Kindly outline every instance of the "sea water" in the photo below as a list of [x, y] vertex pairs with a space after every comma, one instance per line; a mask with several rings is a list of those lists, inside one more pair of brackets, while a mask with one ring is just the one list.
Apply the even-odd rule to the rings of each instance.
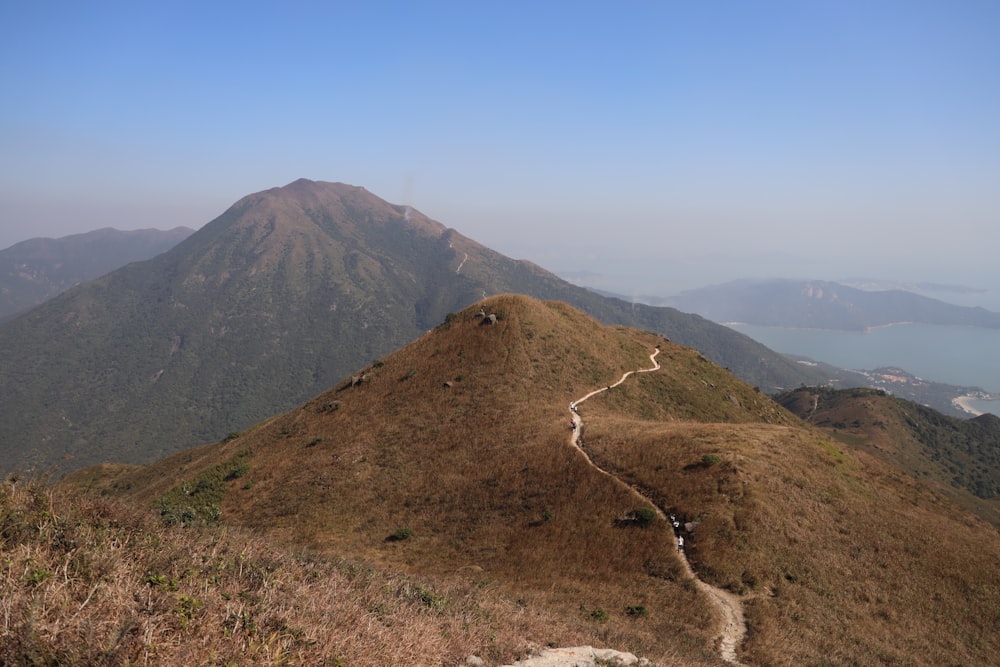
[[[890, 366], [898, 367], [925, 380], [965, 387], [977, 387], [992, 393], [1000, 393], [1000, 330], [985, 329], [972, 327], [916, 324], [900, 324], [875, 328], [865, 331], [844, 331], [771, 327], [742, 324], [728, 324], [731, 328], [747, 335], [775, 351], [804, 356], [842, 368], [864, 370]], [[1000, 401], [976, 401], [972, 403], [977, 410], [1000, 414]]]

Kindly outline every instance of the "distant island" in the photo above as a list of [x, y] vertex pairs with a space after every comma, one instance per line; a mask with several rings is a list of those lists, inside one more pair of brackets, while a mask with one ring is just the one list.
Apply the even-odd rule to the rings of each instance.
[[640, 297], [641, 301], [652, 305], [673, 307], [684, 312], [695, 313], [716, 322], [778, 327], [862, 331], [895, 324], [910, 323], [969, 326], [1000, 330], [1000, 314], [980, 307], [959, 306], [902, 289], [866, 290], [835, 282], [772, 279], [768, 280], [741, 280], [690, 290], [668, 297]]

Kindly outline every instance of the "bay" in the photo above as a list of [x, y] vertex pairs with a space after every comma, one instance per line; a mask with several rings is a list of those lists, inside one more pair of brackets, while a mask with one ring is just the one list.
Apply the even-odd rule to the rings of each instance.
[[[727, 323], [731, 328], [747, 335], [777, 352], [801, 355], [842, 368], [871, 370], [879, 367], [894, 366], [927, 380], [965, 387], [977, 387], [993, 393], [1000, 393], [1000, 331], [973, 327], [914, 324], [899, 324], [862, 331], [844, 331], [757, 326], [738, 323]], [[987, 410], [996, 414], [998, 402], [985, 401], [991, 405]]]

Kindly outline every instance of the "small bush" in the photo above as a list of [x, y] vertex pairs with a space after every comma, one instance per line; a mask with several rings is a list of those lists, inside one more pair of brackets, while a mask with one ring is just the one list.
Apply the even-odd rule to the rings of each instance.
[[182, 594], [178, 598], [177, 603], [177, 612], [184, 623], [193, 619], [197, 613], [204, 605], [203, 601], [192, 596]]
[[417, 585], [413, 588], [417, 598], [426, 607], [434, 611], [441, 611], [447, 604], [447, 599], [443, 596], [424, 586]]
[[245, 475], [250, 469], [247, 453], [240, 453], [228, 461], [204, 471], [193, 480], [183, 482], [161, 496], [158, 500], [160, 515], [168, 525], [189, 525], [193, 523], [216, 523], [221, 517], [221, 503], [226, 493], [226, 482], [234, 480]]
[[712, 454], [704, 454], [702, 457], [702, 463], [707, 467], [709, 467], [717, 464], [720, 459], [718, 455]]
[[657, 515], [655, 509], [648, 507], [644, 507], [636, 510], [632, 513], [633, 518], [636, 524], [644, 527], [652, 524], [655, 520]]
[[386, 541], [391, 542], [397, 542], [406, 540], [413, 536], [413, 531], [409, 528], [402, 527], [396, 529], [393, 533], [386, 538]]
[[630, 617], [644, 617], [648, 615], [648, 609], [643, 605], [635, 605], [633, 606], [626, 606], [625, 611], [626, 615]]
[[41, 584], [50, 577], [51, 573], [47, 568], [37, 567], [32, 569], [26, 577], [27, 583], [33, 586], [37, 586]]
[[597, 608], [590, 612], [590, 619], [600, 622], [604, 622], [608, 620], [609, 616], [607, 612], [601, 608]]

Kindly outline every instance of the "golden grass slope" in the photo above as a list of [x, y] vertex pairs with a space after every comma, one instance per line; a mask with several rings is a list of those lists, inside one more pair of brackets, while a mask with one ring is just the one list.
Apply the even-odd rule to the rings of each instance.
[[[487, 299], [481, 307], [498, 316], [496, 324], [484, 324], [476, 306], [456, 314], [423, 337], [292, 412], [278, 416], [231, 440], [178, 454], [147, 468], [99, 482], [158, 508], [197, 489], [211, 470], [219, 481], [221, 519], [273, 541], [404, 570], [440, 582], [463, 581], [494, 588], [532, 610], [544, 609], [565, 623], [564, 630], [525, 638], [535, 642], [588, 643], [632, 651], [665, 664], [716, 664], [716, 619], [709, 604], [684, 577], [670, 530], [659, 524], [644, 529], [628, 518], [642, 506], [629, 484], [663, 509], [698, 524], [688, 540], [689, 555], [699, 576], [742, 595], [750, 631], [738, 655], [746, 664], [985, 664], [1000, 652], [1000, 543], [996, 531], [889, 466], [808, 427], [769, 399], [694, 353], [645, 332], [602, 326], [566, 305], [508, 295]], [[599, 466], [616, 474], [620, 483], [595, 471], [569, 443], [569, 401], [649, 363], [649, 352], [659, 344], [661, 371], [641, 374], [583, 404], [583, 447]]]
[[491, 587], [460, 580], [441, 584], [343, 559], [321, 558], [306, 551], [275, 547], [241, 530], [222, 526], [165, 527], [150, 513], [114, 500], [49, 490], [38, 484], [0, 484], [0, 665], [313, 665], [374, 667], [388, 665], [455, 666], [476, 653], [491, 664], [526, 656], [536, 648], [524, 639], [529, 636], [574, 636], [557, 617], [524, 607]]

